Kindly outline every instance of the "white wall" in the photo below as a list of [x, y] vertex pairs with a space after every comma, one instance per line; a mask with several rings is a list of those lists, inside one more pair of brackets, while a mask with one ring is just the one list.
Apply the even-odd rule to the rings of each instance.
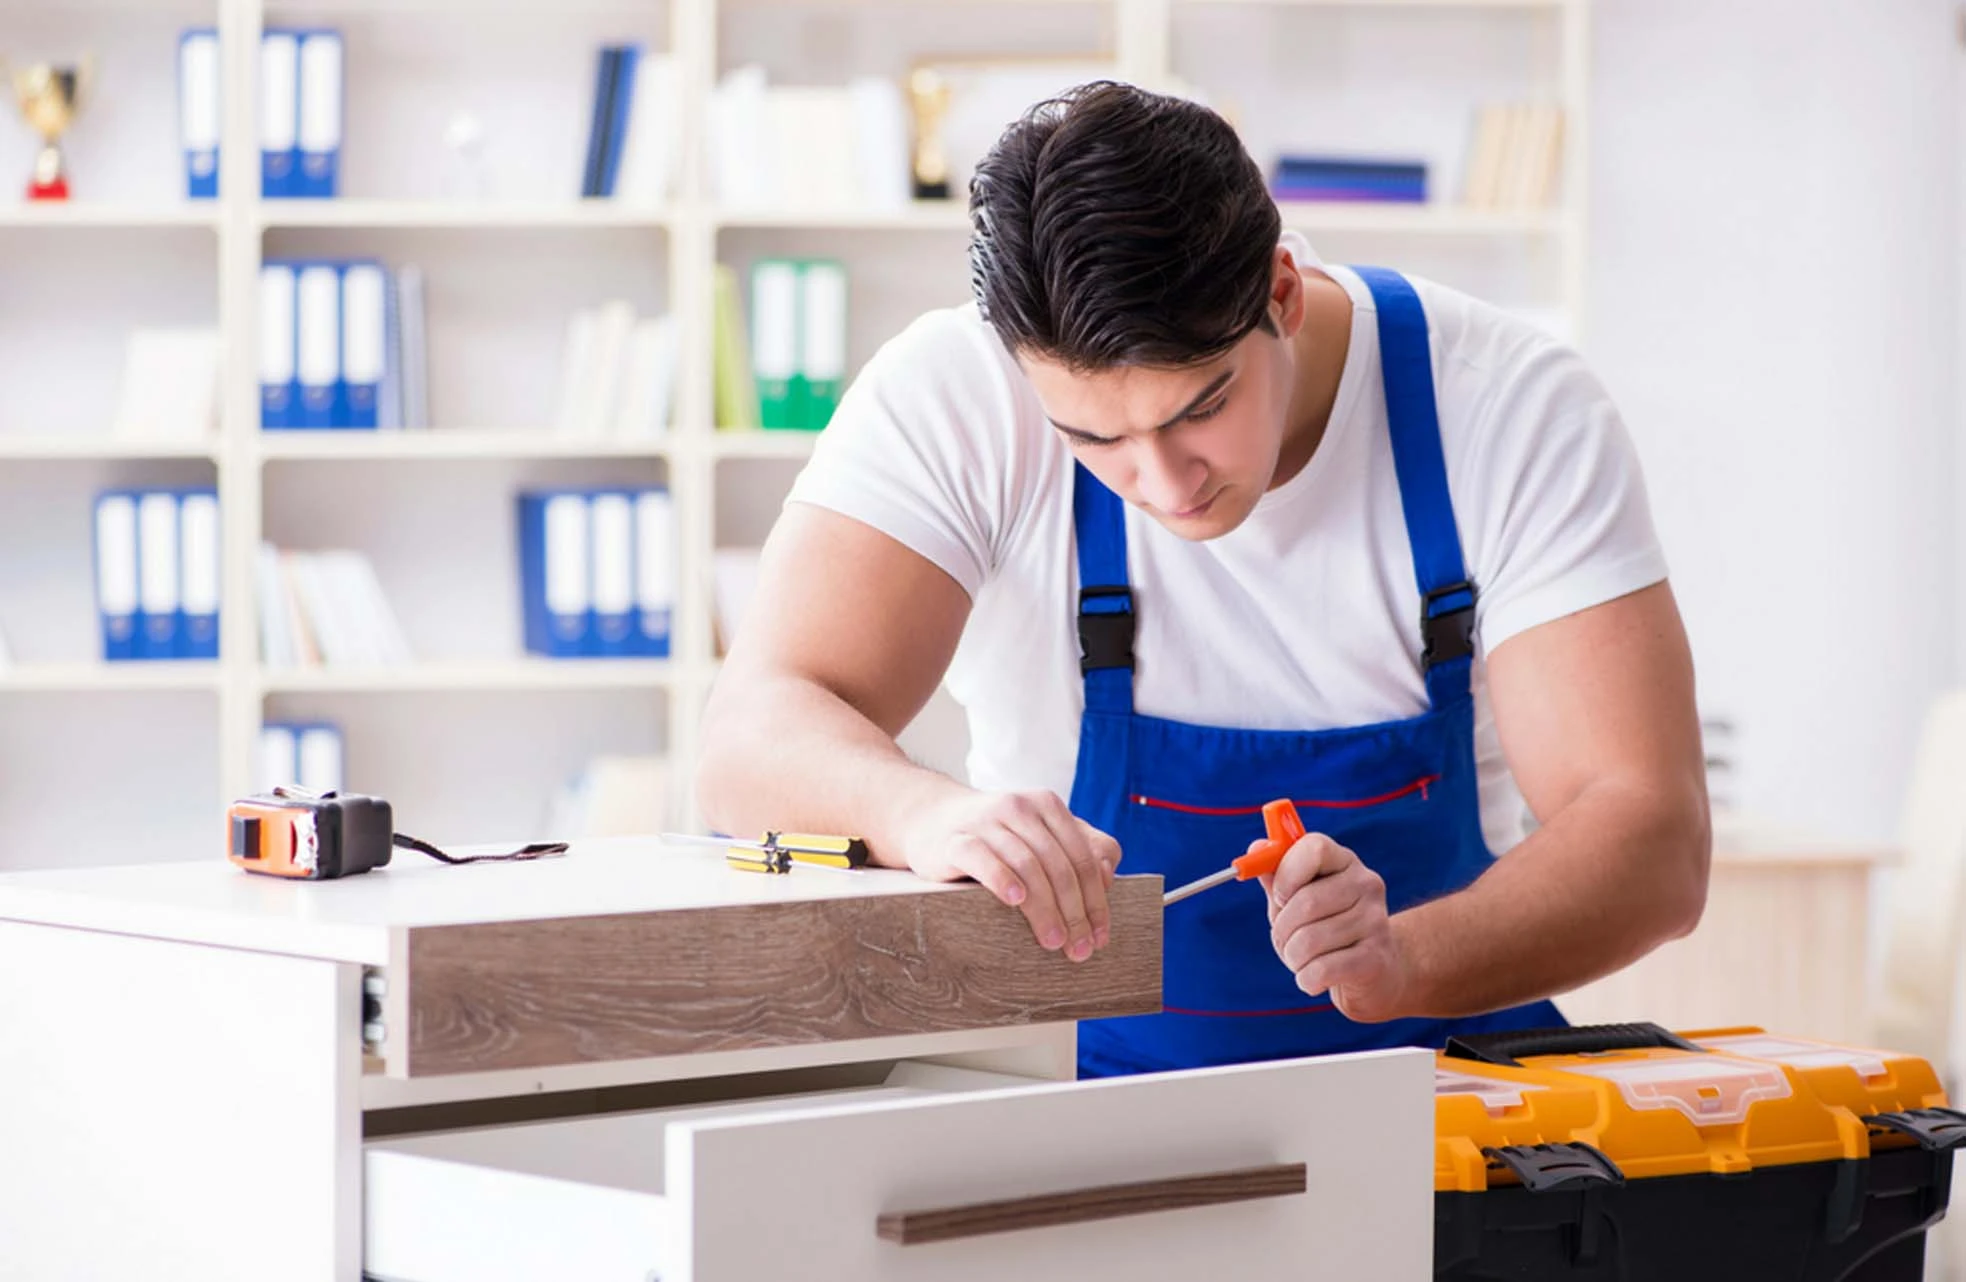
[[1854, 838], [1892, 836], [1922, 706], [1961, 670], [1962, 543], [1952, 500], [1962, 476], [1955, 381], [1960, 253], [1955, 8], [1941, 0], [1599, 0], [1595, 22], [1590, 355], [1621, 405], [1647, 465], [1654, 503], [1699, 662], [1703, 707], [1737, 720], [1738, 796], [1744, 810]]

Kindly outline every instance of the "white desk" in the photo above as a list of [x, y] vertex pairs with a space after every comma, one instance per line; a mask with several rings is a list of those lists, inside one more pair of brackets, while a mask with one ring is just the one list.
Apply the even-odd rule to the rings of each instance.
[[[1072, 1083], [1073, 1019], [1158, 1006], [1159, 879], [1120, 879], [1114, 947], [1080, 967], [1036, 947], [1021, 919], [975, 887], [934, 886], [902, 873], [801, 869], [784, 878], [729, 871], [715, 854], [620, 841], [580, 844], [562, 861], [449, 868], [404, 857], [381, 873], [318, 886], [251, 877], [222, 862], [0, 876], [0, 1279], [356, 1282], [366, 1267], [388, 1282], [537, 1278], [741, 1282], [769, 1279], [1305, 1278], [1415, 1282], [1430, 1275], [1432, 1068], [1428, 1053], [1402, 1051], [1092, 1083]], [[496, 1112], [556, 1094], [663, 1083], [793, 1095], [367, 1139], [417, 1122], [408, 1106], [466, 1103]], [[828, 1066], [864, 1074], [862, 1088], [816, 1096], [790, 1074]], [[1090, 1189], [1160, 1181], [1120, 1200], [1127, 1218], [1086, 1218]], [[364, 1050], [364, 978], [383, 987], [380, 1044]], [[974, 1234], [929, 1245], [901, 1244], [953, 1226]], [[934, 1213], [1022, 1199], [982, 1215]]]

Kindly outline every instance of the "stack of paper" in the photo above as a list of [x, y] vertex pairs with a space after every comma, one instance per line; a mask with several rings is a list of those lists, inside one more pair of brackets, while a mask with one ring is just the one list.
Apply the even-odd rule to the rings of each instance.
[[581, 774], [561, 788], [554, 799], [546, 830], [554, 839], [567, 840], [657, 834], [667, 827], [668, 760], [660, 755], [639, 756], [600, 756], [591, 760]]
[[1464, 182], [1464, 203], [1471, 209], [1539, 209], [1549, 207], [1557, 198], [1561, 168], [1563, 123], [1562, 109], [1552, 104], [1513, 103], [1484, 105], [1478, 113]]
[[205, 440], [216, 432], [222, 344], [218, 330], [199, 328], [134, 329], [129, 336], [119, 402], [112, 431], [120, 439], [144, 442]]
[[414, 661], [408, 643], [368, 558], [358, 552], [339, 550], [308, 552], [284, 551], [262, 542], [255, 570], [262, 649], [267, 666], [281, 667], [405, 665]]
[[677, 336], [672, 316], [638, 318], [630, 303], [617, 300], [575, 313], [568, 326], [554, 430], [562, 436], [644, 440], [660, 438], [668, 429], [675, 376]]
[[905, 206], [911, 195], [908, 111], [899, 84], [880, 77], [862, 77], [840, 87], [774, 87], [762, 68], [752, 64], [729, 72], [713, 93], [710, 109], [712, 179], [716, 197], [726, 207], [743, 210], [817, 210], [892, 209]]

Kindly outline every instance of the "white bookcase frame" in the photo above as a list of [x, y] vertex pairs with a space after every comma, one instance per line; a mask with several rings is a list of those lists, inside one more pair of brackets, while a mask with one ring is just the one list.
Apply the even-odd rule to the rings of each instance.
[[[0, 435], [0, 461], [206, 459], [215, 467], [222, 506], [225, 563], [222, 657], [217, 663], [109, 664], [75, 660], [0, 667], [0, 700], [25, 691], [68, 693], [209, 691], [218, 699], [219, 759], [213, 804], [251, 789], [256, 738], [268, 697], [281, 694], [665, 691], [675, 823], [695, 820], [689, 779], [703, 698], [715, 674], [709, 566], [715, 542], [718, 464], [729, 459], [799, 460], [812, 440], [799, 433], [720, 433], [712, 430], [711, 316], [718, 233], [959, 233], [967, 221], [959, 201], [880, 215], [723, 214], [709, 201], [704, 154], [706, 109], [719, 67], [718, 6], [800, 5], [802, 0], [667, 0], [668, 41], [682, 74], [677, 183], [672, 204], [655, 212], [598, 201], [474, 204], [356, 199], [321, 202], [264, 202], [259, 199], [254, 85], [260, 30], [287, 8], [261, 0], [216, 0], [224, 83], [221, 200], [156, 206], [0, 204], [0, 238], [15, 228], [211, 228], [217, 242], [218, 319], [228, 350], [219, 435], [209, 443], [141, 445], [100, 437]], [[255, 369], [257, 277], [268, 232], [291, 228], [469, 230], [578, 234], [585, 229], [658, 232], [668, 255], [667, 284], [682, 338], [673, 426], [666, 440], [648, 443], [572, 441], [545, 433], [471, 430], [467, 424], [401, 433], [261, 433]], [[269, 463], [301, 467], [317, 462], [403, 462], [438, 468], [463, 461], [659, 460], [675, 495], [679, 526], [679, 595], [671, 659], [664, 661], [461, 661], [385, 671], [271, 670], [260, 662], [253, 588], [254, 551], [264, 532], [263, 470]], [[1525, 212], [1466, 211], [1448, 203], [1408, 206], [1290, 205], [1285, 222], [1310, 234], [1520, 240], [1556, 247], [1561, 308], [1576, 331], [1584, 312], [1588, 162], [1588, 0], [1077, 0], [1080, 7], [1106, 10], [1122, 75], [1152, 87], [1172, 79], [1176, 11], [1227, 6], [1481, 10], [1548, 16], [1565, 123], [1563, 199], [1557, 208]], [[475, 8], [448, 0], [323, 0], [305, 12], [350, 18], [425, 9], [469, 20]], [[633, 13], [644, 6], [603, 0], [580, 10]], [[556, 7], [539, 0], [537, 17], [548, 22]], [[994, 0], [1014, 14], [1030, 0]], [[857, 0], [828, 0], [827, 7], [851, 11]], [[531, 2], [501, 5], [531, 14]]]

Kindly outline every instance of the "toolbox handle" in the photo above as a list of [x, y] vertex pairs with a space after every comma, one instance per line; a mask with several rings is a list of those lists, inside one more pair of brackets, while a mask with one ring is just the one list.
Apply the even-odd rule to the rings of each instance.
[[1305, 1163], [1290, 1163], [1058, 1192], [1049, 1194], [943, 1208], [880, 1214], [876, 1226], [879, 1238], [906, 1246], [1026, 1229], [1087, 1222], [1137, 1214], [1301, 1194], [1309, 1189]]
[[1704, 1053], [1701, 1048], [1680, 1038], [1656, 1024], [1643, 1022], [1535, 1029], [1458, 1036], [1448, 1039], [1444, 1050], [1448, 1057], [1519, 1068], [1518, 1057], [1526, 1056], [1599, 1053], [1622, 1050], [1665, 1048]]

